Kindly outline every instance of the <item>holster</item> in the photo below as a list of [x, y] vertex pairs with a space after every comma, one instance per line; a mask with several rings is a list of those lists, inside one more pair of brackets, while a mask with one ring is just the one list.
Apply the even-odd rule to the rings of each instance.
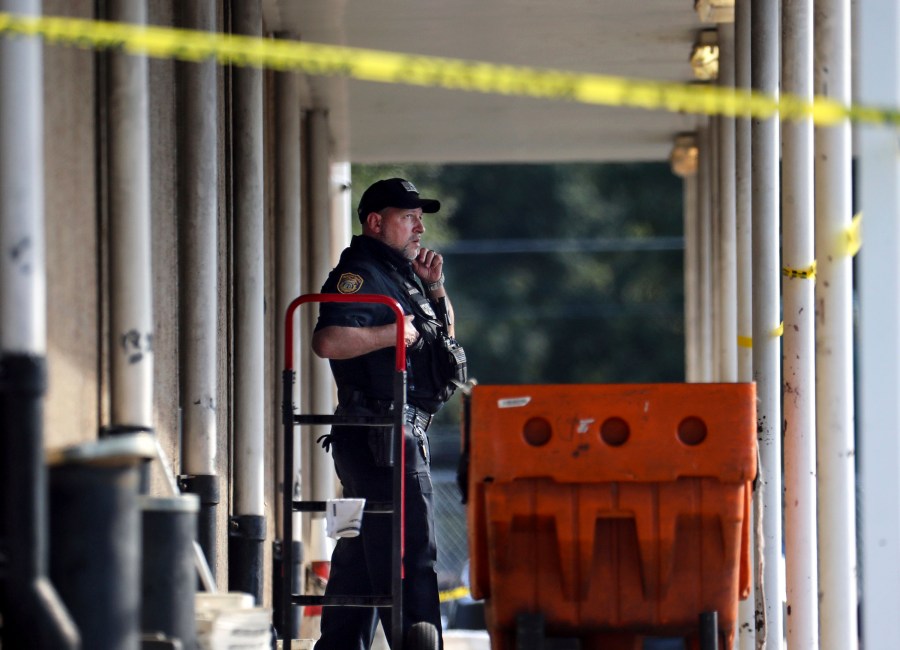
[[376, 467], [393, 467], [393, 462], [390, 444], [391, 434], [391, 429], [378, 428], [368, 431], [368, 444], [374, 460]]

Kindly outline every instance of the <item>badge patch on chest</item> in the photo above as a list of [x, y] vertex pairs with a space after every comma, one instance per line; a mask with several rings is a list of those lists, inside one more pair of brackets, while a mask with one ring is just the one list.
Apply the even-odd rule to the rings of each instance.
[[359, 291], [363, 284], [363, 278], [357, 274], [351, 273], [345, 273], [340, 276], [337, 285], [338, 291], [343, 294], [351, 294]]

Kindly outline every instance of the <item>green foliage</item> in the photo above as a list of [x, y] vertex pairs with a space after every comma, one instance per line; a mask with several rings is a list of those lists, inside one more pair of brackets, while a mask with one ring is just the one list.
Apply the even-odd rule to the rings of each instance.
[[[467, 350], [471, 375], [483, 383], [585, 383], [683, 381], [683, 250], [627, 250], [630, 244], [682, 236], [681, 180], [672, 175], [666, 164], [462, 165], [353, 166], [353, 202], [373, 180], [398, 175], [415, 182], [422, 195], [442, 200], [442, 211], [427, 221], [426, 245], [444, 252], [448, 288], [455, 307], [457, 336]], [[531, 249], [524, 252], [503, 252], [512, 242]], [[601, 247], [601, 251], [577, 250], [592, 245]], [[495, 252], [475, 252], [479, 244]]]

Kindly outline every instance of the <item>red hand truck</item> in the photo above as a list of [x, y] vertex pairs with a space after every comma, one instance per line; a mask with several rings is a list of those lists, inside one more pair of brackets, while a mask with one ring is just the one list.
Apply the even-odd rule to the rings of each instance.
[[[283, 500], [282, 583], [281, 606], [283, 649], [289, 649], [292, 637], [292, 607], [306, 605], [372, 607], [390, 606], [392, 610], [392, 647], [396, 650], [403, 649], [402, 616], [402, 594], [405, 506], [404, 408], [406, 401], [406, 356], [403, 312], [397, 300], [386, 296], [367, 294], [306, 294], [295, 299], [286, 310], [285, 323], [282, 417], [284, 429]], [[391, 593], [365, 596], [324, 595], [304, 595], [292, 593], [290, 572], [293, 565], [292, 548], [293, 528], [292, 513], [297, 512], [325, 512], [326, 501], [295, 501], [289, 483], [294, 476], [293, 439], [295, 425], [329, 425], [334, 424], [390, 427], [389, 444], [393, 461], [393, 502], [366, 503], [364, 512], [371, 514], [391, 514], [393, 526]], [[395, 371], [393, 383], [394, 409], [392, 414], [384, 416], [334, 415], [302, 415], [294, 413], [293, 386], [295, 378], [293, 352], [293, 315], [299, 306], [314, 302], [380, 303], [389, 307], [397, 317]]]

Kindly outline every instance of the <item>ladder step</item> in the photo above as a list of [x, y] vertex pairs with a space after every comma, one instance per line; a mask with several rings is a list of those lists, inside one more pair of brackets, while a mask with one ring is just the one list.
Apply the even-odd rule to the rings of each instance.
[[298, 414], [294, 414], [293, 419], [294, 424], [301, 425], [332, 425], [336, 424], [341, 425], [376, 426], [393, 426], [394, 422], [393, 415], [382, 416], [368, 415], [318, 415], [312, 414], [306, 415]]
[[[326, 509], [327, 501], [302, 501], [294, 500], [292, 510], [295, 512], [324, 512]], [[366, 501], [364, 508], [364, 512], [374, 514], [388, 514], [393, 513], [393, 502], [384, 502]]]
[[292, 594], [291, 601], [293, 605], [304, 606], [343, 606], [366, 607], [387, 607], [392, 605], [392, 596], [346, 596], [334, 595], [332, 596]]

